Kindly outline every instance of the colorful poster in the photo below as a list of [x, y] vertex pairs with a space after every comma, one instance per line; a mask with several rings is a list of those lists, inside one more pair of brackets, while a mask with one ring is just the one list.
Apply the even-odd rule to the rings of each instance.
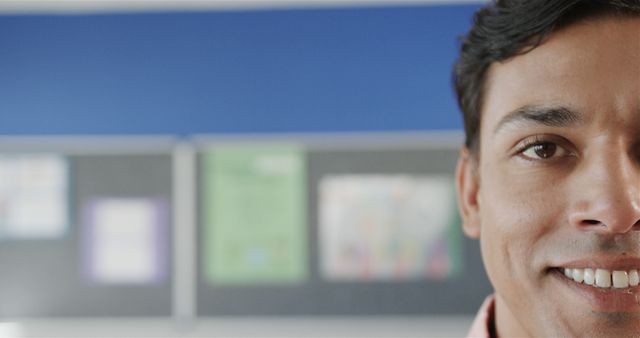
[[166, 278], [167, 273], [168, 249], [168, 235], [166, 211], [166, 203], [162, 200], [142, 198], [98, 198], [85, 203], [83, 207], [84, 218], [83, 227], [83, 260], [85, 275], [92, 281], [103, 284], [145, 284], [159, 282]]
[[220, 147], [205, 155], [203, 163], [204, 183], [204, 277], [210, 282], [218, 285], [231, 284], [263, 284], [294, 283], [305, 280], [307, 273], [306, 173], [304, 152], [296, 146], [232, 146]]
[[0, 239], [47, 239], [58, 238], [64, 235], [68, 226], [68, 162], [64, 156], [53, 154], [17, 154], [13, 155], [0, 155]]
[[328, 280], [337, 281], [409, 280], [428, 279], [442, 280], [451, 277], [459, 268], [461, 240], [459, 233], [451, 230], [458, 227], [453, 178], [445, 176], [374, 175], [337, 175], [324, 177], [321, 181], [319, 189], [319, 247], [321, 251], [321, 268], [323, 276]]

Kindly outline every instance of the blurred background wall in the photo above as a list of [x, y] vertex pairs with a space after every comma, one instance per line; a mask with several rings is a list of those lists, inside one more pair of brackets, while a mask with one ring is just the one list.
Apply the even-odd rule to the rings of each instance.
[[[444, 218], [449, 225], [442, 228], [442, 260], [432, 259], [419, 278], [395, 278], [369, 272], [341, 275], [319, 263], [326, 255], [323, 215], [322, 193], [337, 194], [333, 186], [378, 187], [369, 193], [387, 194], [388, 187], [423, 186], [431, 193], [411, 192], [420, 200], [448, 208], [432, 195], [448, 196], [462, 125], [451, 84], [451, 69], [457, 55], [458, 37], [465, 33], [482, 1], [146, 1], [0, 1], [0, 270], [0, 337], [71, 336], [298, 336], [459, 336], [465, 333], [477, 306], [490, 291], [475, 244], [454, 230], [460, 220]], [[301, 233], [305, 272], [298, 284], [248, 283], [217, 284], [221, 275], [240, 277], [242, 273], [208, 276], [208, 231], [215, 233], [207, 212], [220, 181], [237, 178], [216, 165], [224, 160], [238, 168], [248, 161], [280, 165], [283, 158], [304, 164], [297, 185], [278, 196], [295, 202], [296, 191], [305, 196], [307, 229]], [[166, 262], [146, 284], [109, 284], [95, 275], [96, 261], [85, 259], [98, 244], [86, 246], [86, 233], [95, 233], [102, 223], [111, 239], [109, 252], [123, 251], [126, 246], [113, 246], [113, 221], [100, 223], [94, 213], [111, 211], [112, 219], [126, 210], [138, 215], [165, 214], [146, 235], [137, 234], [137, 245], [156, 232], [164, 231], [164, 244], [147, 248]], [[64, 172], [64, 187], [54, 191], [67, 195], [65, 224], [54, 237], [25, 240], [1, 203], [18, 205], [15, 192], [36, 194], [32, 183], [10, 185], [10, 172], [35, 164]], [[235, 202], [275, 192], [254, 173], [222, 194], [227, 197], [240, 187], [246, 194], [235, 196]], [[119, 278], [144, 278], [140, 273], [109, 268], [102, 269]], [[249, 148], [224, 148], [228, 142], [249, 144]], [[23, 224], [33, 224], [33, 219], [22, 217]], [[227, 218], [244, 216], [241, 210]]]

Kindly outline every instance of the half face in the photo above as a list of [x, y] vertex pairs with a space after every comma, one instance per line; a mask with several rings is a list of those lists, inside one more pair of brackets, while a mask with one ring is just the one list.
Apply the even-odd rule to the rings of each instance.
[[637, 272], [640, 264], [640, 18], [603, 18], [578, 23], [558, 31], [536, 49], [490, 68], [482, 114], [479, 159], [463, 156], [459, 163], [458, 174], [459, 195], [466, 234], [479, 238], [486, 270], [496, 291], [496, 322], [498, 333], [503, 336], [619, 336], [640, 335], [640, 289]]

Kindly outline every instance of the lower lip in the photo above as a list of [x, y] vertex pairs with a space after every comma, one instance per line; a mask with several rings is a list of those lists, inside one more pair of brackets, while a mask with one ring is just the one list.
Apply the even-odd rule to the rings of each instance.
[[587, 300], [590, 304], [593, 310], [599, 312], [640, 312], [640, 286], [616, 289], [617, 288], [600, 288], [576, 282], [566, 277], [560, 269], [554, 269], [550, 272], [562, 282]]

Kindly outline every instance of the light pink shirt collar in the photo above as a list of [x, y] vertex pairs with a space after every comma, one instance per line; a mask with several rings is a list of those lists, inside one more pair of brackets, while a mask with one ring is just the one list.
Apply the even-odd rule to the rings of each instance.
[[470, 329], [467, 335], [468, 338], [491, 338], [491, 327], [494, 327], [494, 315], [495, 299], [493, 295], [487, 297], [480, 308]]

